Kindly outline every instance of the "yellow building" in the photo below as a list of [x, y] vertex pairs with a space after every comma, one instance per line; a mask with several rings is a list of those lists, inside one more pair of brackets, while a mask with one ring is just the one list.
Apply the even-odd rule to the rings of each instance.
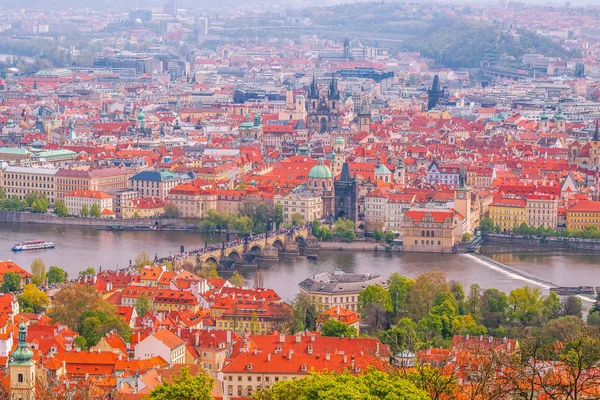
[[158, 311], [189, 310], [194, 313], [195, 313], [201, 308], [197, 299], [192, 293], [181, 290], [159, 289], [156, 294], [153, 301], [153, 308]]
[[455, 244], [460, 241], [461, 237], [467, 230], [468, 221], [460, 214], [453, 209], [412, 209], [405, 212], [402, 238], [404, 251], [425, 252], [452, 252]]
[[600, 229], [600, 201], [593, 201], [583, 200], [571, 207], [566, 213], [567, 225], [567, 229], [572, 230], [583, 230], [589, 227], [593, 226]]
[[29, 193], [36, 193], [40, 195], [46, 195], [50, 203], [54, 203], [56, 193], [55, 180], [57, 169], [31, 167], [9, 166], [2, 170], [0, 168], [0, 185], [5, 191], [8, 198], [15, 196], [24, 201]]
[[185, 218], [204, 218], [207, 214], [208, 210], [217, 210], [217, 194], [213, 191], [200, 189], [189, 183], [183, 183], [170, 190], [169, 195], [164, 201], [168, 204], [173, 204], [177, 209], [180, 217]]
[[165, 203], [159, 198], [143, 197], [145, 198], [140, 198], [131, 200], [124, 206], [123, 206], [121, 211], [123, 219], [140, 218], [153, 218], [164, 214], [164, 207]]
[[323, 198], [319, 195], [310, 190], [306, 184], [302, 184], [285, 195], [276, 195], [273, 203], [282, 205], [283, 217], [284, 221], [291, 221], [294, 214], [298, 214], [302, 215], [304, 221], [311, 221], [322, 218], [323, 214]]
[[527, 201], [523, 199], [502, 198], [504, 199], [497, 199], [490, 205], [489, 210], [490, 219], [494, 220], [494, 224], [498, 225], [502, 231], [506, 230], [510, 230], [519, 226], [523, 223], [527, 223]]
[[217, 330], [230, 330], [237, 333], [247, 332], [253, 334], [258, 334], [262, 335], [269, 334], [276, 330], [280, 332], [283, 328], [286, 318], [290, 316], [292, 311], [288, 304], [262, 301], [252, 301], [243, 301], [235, 302], [215, 320], [215, 326]]

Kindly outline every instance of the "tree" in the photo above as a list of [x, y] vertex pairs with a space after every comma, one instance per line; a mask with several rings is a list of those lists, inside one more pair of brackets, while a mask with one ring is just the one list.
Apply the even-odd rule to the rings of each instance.
[[375, 228], [373, 232], [374, 239], [377, 241], [381, 241], [383, 239], [384, 235], [383, 231], [379, 228]]
[[87, 217], [89, 214], [88, 206], [85, 204], [84, 204], [81, 209], [80, 212], [80, 216], [85, 217]]
[[510, 307], [510, 312], [512, 319], [520, 322], [525, 325], [529, 325], [533, 323], [534, 319], [539, 316], [542, 308], [542, 296], [540, 288], [533, 288], [529, 286], [525, 286], [525, 287], [512, 290], [509, 295], [508, 299]]
[[435, 302], [435, 298], [438, 292], [445, 291], [449, 291], [449, 285], [446, 279], [446, 275], [441, 272], [431, 272], [433, 273], [422, 274], [417, 277], [407, 293], [406, 302], [406, 310], [413, 320], [418, 321], [428, 315]]
[[463, 234], [461, 238], [461, 242], [466, 243], [471, 242], [471, 234], [468, 232], [467, 232]]
[[100, 217], [101, 213], [101, 212], [97, 203], [94, 203], [91, 208], [90, 211], [90, 216], [96, 218]]
[[175, 218], [179, 217], [180, 213], [176, 205], [172, 203], [166, 203], [164, 207], [164, 211], [163, 216], [167, 218]]
[[45, 292], [39, 289], [36, 285], [32, 284], [28, 284], [24, 286], [23, 293], [17, 297], [21, 311], [24, 312], [37, 313], [41, 313], [49, 303], [49, 300]]
[[139, 213], [137, 210], [134, 212], [133, 218], [136, 219], [140, 218]]
[[482, 234], [486, 234], [494, 231], [494, 221], [489, 218], [485, 218], [480, 221], [480, 223], [479, 228]]
[[408, 318], [401, 318], [393, 328], [380, 333], [379, 338], [382, 343], [389, 345], [393, 355], [400, 353], [405, 350], [415, 353], [418, 349], [419, 345], [419, 339], [416, 331], [417, 327], [415, 323]]
[[380, 399], [397, 400], [424, 400], [429, 399], [427, 393], [417, 387], [412, 383], [392, 373], [388, 374], [370, 369], [365, 374], [355, 375], [348, 373], [313, 373], [303, 378], [284, 381], [280, 380], [271, 386], [253, 393], [251, 397], [252, 400], [334, 400], [338, 399], [351, 400], [376, 400]]
[[395, 239], [395, 235], [394, 233], [390, 231], [386, 231], [384, 234], [384, 239], [386, 243], [391, 244]]
[[456, 369], [446, 365], [440, 368], [436, 368], [425, 364], [416, 364], [415, 367], [409, 370], [404, 370], [402, 376], [412, 382], [418, 388], [427, 392], [432, 400], [452, 399], [459, 387], [456, 376]]
[[377, 303], [381, 305], [386, 312], [393, 312], [393, 307], [392, 300], [390, 294], [387, 290], [380, 286], [373, 285], [369, 285], [359, 293], [358, 300], [358, 310], [363, 313], [369, 303]]
[[2, 202], [2, 208], [3, 210], [12, 211], [23, 211], [25, 207], [25, 203], [19, 199], [19, 197], [15, 195], [14, 195], [9, 199], [7, 199]]
[[388, 278], [388, 289], [392, 303], [392, 311], [397, 315], [402, 311], [405, 305], [405, 301], [409, 290], [414, 281], [397, 273], [392, 273]]
[[56, 214], [60, 217], [67, 217], [69, 214], [68, 210], [64, 201], [56, 201], [54, 206], [54, 210]]
[[293, 311], [292, 333], [301, 332], [308, 329], [313, 332], [316, 328], [316, 320], [318, 316], [317, 303], [313, 297], [303, 293], [298, 293], [291, 305]]
[[348, 242], [355, 240], [356, 236], [354, 228], [354, 223], [350, 220], [344, 220], [340, 218], [335, 222], [333, 230], [333, 235], [340, 240]]
[[478, 321], [481, 314], [482, 300], [481, 287], [477, 284], [472, 284], [469, 289], [469, 293], [466, 300], [465, 308], [465, 312], [470, 314], [474, 316]]
[[96, 272], [94, 268], [93, 267], [89, 267], [84, 270], [80, 271], [79, 271], [78, 275], [80, 278], [84, 278], [84, 277], [96, 275]]
[[35, 213], [47, 213], [49, 204], [49, 202], [48, 198], [44, 195], [41, 196], [37, 195], [37, 196], [30, 206], [31, 211]]
[[51, 266], [48, 271], [47, 276], [48, 283], [51, 284], [61, 283], [67, 280], [68, 276], [67, 272], [63, 269], [56, 266]]
[[304, 218], [302, 214], [300, 213], [293, 213], [291, 216], [291, 217], [292, 226], [299, 226], [303, 225], [304, 222]]
[[216, 265], [211, 265], [209, 266], [200, 268], [198, 272], [198, 276], [205, 279], [218, 279], [219, 277], [216, 267]]
[[4, 293], [14, 292], [19, 290], [21, 287], [21, 277], [19, 274], [12, 272], [6, 272], [2, 277], [2, 284], [0, 290]]
[[43, 285], [46, 281], [46, 267], [44, 261], [40, 257], [36, 257], [33, 261], [31, 265], [32, 276], [31, 281], [33, 284], [38, 286]]
[[356, 328], [348, 326], [342, 322], [335, 319], [328, 319], [323, 325], [321, 329], [322, 336], [339, 337], [344, 337], [357, 336], [357, 332]]
[[318, 219], [314, 219], [311, 224], [311, 231], [312, 235], [318, 238], [320, 238], [321, 223], [320, 222]]
[[54, 299], [54, 308], [51, 314], [52, 319], [56, 323], [63, 324], [74, 330], [78, 330], [80, 319], [84, 312], [91, 311], [96, 311], [101, 312], [107, 315], [116, 315], [116, 307], [106, 301], [94, 286], [73, 283], [69, 283], [56, 293]]
[[482, 306], [482, 317], [481, 322], [489, 331], [493, 332], [501, 326], [506, 323], [506, 318], [509, 305], [508, 303], [508, 299], [505, 293], [493, 288], [489, 289], [486, 289], [483, 295]]
[[150, 310], [152, 305], [147, 293], [146, 292], [142, 292], [142, 293], [136, 300], [135, 304], [136, 314], [140, 317], [142, 317], [146, 315], [149, 310]]
[[78, 348], [82, 350], [87, 350], [87, 348], [88, 348], [86, 339], [82, 336], [78, 335], [73, 340], [73, 344], [75, 348]]
[[146, 252], [141, 252], [135, 257], [135, 261], [134, 265], [136, 269], [140, 270], [145, 266], [152, 266], [153, 262], [150, 255]]
[[330, 228], [326, 226], [322, 226], [320, 230], [320, 239], [323, 241], [327, 241], [332, 239], [333, 237], [333, 233]]
[[281, 224], [283, 221], [283, 209], [282, 204], [278, 203], [274, 205], [273, 223], [274, 221], [277, 230], [278, 229], [279, 229]]
[[238, 271], [234, 271], [234, 272], [229, 281], [234, 287], [238, 287], [240, 288], [245, 286], [245, 279]]
[[214, 379], [203, 372], [194, 377], [190, 373], [189, 367], [183, 366], [178, 373], [174, 373], [171, 382], [164, 382], [151, 391], [149, 395], [149, 400], [173, 400], [177, 399], [196, 400], [211, 400], [213, 395], [211, 395], [214, 383]]
[[87, 310], [81, 315], [77, 331], [85, 338], [88, 346], [95, 346], [105, 334], [111, 331], [115, 332], [125, 340], [128, 341], [131, 336], [132, 331], [129, 325], [117, 314], [116, 309], [103, 311], [97, 310]]
[[562, 316], [575, 316], [581, 319], [583, 315], [582, 310], [583, 307], [581, 299], [575, 296], [569, 296], [563, 300], [562, 305]]

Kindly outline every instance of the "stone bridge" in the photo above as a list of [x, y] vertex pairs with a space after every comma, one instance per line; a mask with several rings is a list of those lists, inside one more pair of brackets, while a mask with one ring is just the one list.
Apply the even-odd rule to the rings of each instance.
[[253, 257], [260, 257], [270, 250], [275, 249], [282, 252], [297, 252], [298, 248], [306, 245], [306, 240], [310, 234], [310, 228], [301, 228], [292, 232], [280, 233], [269, 233], [268, 237], [263, 236], [259, 239], [239, 243], [234, 245], [226, 243], [224, 247], [210, 251], [189, 256], [181, 262], [205, 263], [213, 263], [219, 266], [224, 259], [230, 259], [237, 263], [243, 263], [248, 256]]

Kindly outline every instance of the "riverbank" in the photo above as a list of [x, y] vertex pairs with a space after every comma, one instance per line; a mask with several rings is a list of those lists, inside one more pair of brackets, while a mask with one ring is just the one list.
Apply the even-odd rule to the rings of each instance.
[[355, 242], [319, 242], [319, 247], [310, 250], [328, 250], [351, 251], [361, 251], [392, 252], [402, 252], [402, 245], [389, 245], [380, 243], [363, 241], [357, 241]]
[[75, 226], [104, 227], [118, 225], [134, 226], [138, 227], [161, 226], [188, 227], [198, 225], [198, 220], [177, 218], [129, 219], [109, 219], [85, 217], [59, 217], [54, 214], [39, 214], [27, 212], [7, 211], [0, 211], [0, 222], [45, 224]]

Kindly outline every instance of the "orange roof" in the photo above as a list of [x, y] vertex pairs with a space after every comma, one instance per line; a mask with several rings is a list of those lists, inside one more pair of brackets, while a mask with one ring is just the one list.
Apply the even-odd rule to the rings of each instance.
[[151, 335], [166, 345], [168, 348], [173, 349], [180, 346], [185, 345], [185, 341], [167, 329], [163, 329]]
[[0, 261], [0, 282], [2, 282], [3, 277], [5, 273], [11, 272], [19, 274], [21, 276], [21, 280], [32, 276], [32, 274], [28, 272], [13, 262], [11, 261]]
[[108, 199], [113, 197], [109, 195], [110, 194], [101, 191], [85, 190], [74, 190], [65, 194], [65, 197], [80, 197], [84, 198], [103, 199]]

